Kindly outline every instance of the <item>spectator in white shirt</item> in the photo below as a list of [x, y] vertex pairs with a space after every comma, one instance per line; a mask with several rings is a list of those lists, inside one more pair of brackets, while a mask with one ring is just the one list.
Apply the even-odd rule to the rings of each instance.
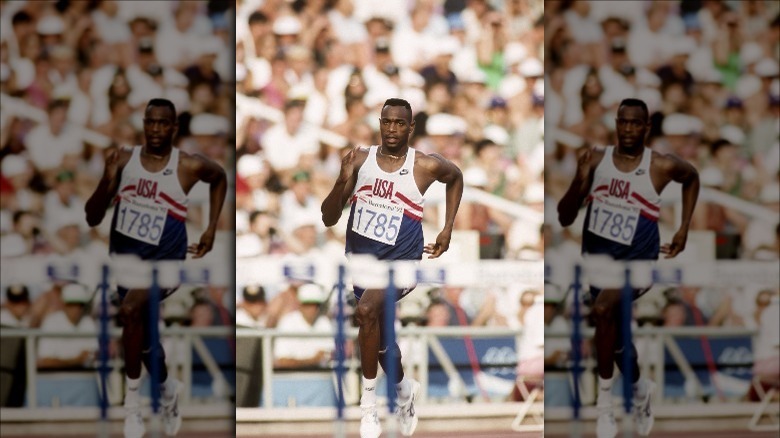
[[265, 293], [265, 289], [261, 286], [255, 285], [249, 285], [244, 287], [242, 292], [243, 300], [238, 307], [236, 314], [236, 325], [241, 327], [262, 328], [266, 327], [267, 317], [267, 305]]
[[6, 293], [6, 301], [0, 309], [0, 326], [5, 327], [28, 327], [31, 305], [29, 297], [29, 292], [26, 286], [19, 284], [16, 284], [7, 286]]
[[63, 310], [47, 315], [40, 328], [45, 332], [68, 333], [82, 333], [90, 335], [83, 338], [41, 338], [38, 345], [38, 361], [37, 365], [39, 369], [54, 368], [69, 368], [86, 366], [93, 357], [98, 348], [95, 322], [87, 312], [87, 305], [90, 301], [89, 293], [84, 286], [77, 284], [69, 284], [63, 289], [62, 296], [65, 304]]
[[51, 101], [48, 107], [48, 122], [39, 125], [29, 132], [25, 140], [26, 146], [31, 160], [36, 168], [44, 174], [44, 181], [51, 186], [57, 173], [63, 168], [73, 170], [77, 167], [83, 147], [82, 139], [77, 131], [66, 123], [69, 101], [60, 99]]
[[298, 166], [304, 156], [313, 156], [319, 152], [320, 145], [315, 132], [303, 124], [303, 112], [306, 101], [293, 99], [286, 102], [284, 111], [285, 121], [277, 124], [269, 129], [262, 138], [262, 143], [266, 158], [273, 169], [282, 174], [282, 179], [284, 183], [288, 182], [294, 168]]
[[[321, 287], [315, 284], [306, 284], [299, 287], [298, 294], [300, 308], [284, 315], [277, 326], [279, 332], [296, 332], [305, 331], [315, 333], [331, 333], [333, 326], [327, 316], [320, 314], [320, 307], [325, 300], [325, 294]], [[331, 338], [325, 337], [323, 338], [279, 338], [275, 341], [274, 350], [274, 365], [278, 368], [295, 368], [325, 365], [330, 358], [334, 345]]]

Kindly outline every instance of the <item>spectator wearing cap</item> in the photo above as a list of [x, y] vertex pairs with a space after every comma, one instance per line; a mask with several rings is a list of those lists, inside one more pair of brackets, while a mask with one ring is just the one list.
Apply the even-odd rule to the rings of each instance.
[[193, 291], [195, 302], [190, 310], [191, 322], [191, 326], [196, 327], [223, 326], [227, 326], [234, 325], [234, 320], [226, 305], [227, 287], [214, 285], [210, 285], [203, 288]]
[[214, 36], [204, 39], [200, 45], [200, 52], [195, 60], [195, 62], [184, 69], [183, 73], [187, 78], [191, 88], [198, 84], [205, 83], [211, 88], [212, 92], [216, 95], [222, 83], [222, 79], [215, 67], [215, 63], [221, 52], [225, 50], [224, 45], [219, 38]]
[[455, 93], [458, 85], [458, 79], [454, 72], [451, 70], [450, 65], [454, 56], [460, 49], [460, 42], [454, 36], [449, 36], [441, 39], [438, 43], [434, 55], [431, 60], [431, 62], [420, 70], [420, 75], [424, 78], [426, 86], [430, 86], [433, 82], [444, 82], [447, 86], [448, 91], [451, 95]]
[[[764, 169], [764, 164], [771, 161], [772, 157], [777, 157], [777, 152], [771, 153], [774, 146], [778, 142], [778, 138], [780, 122], [780, 81], [778, 81], [778, 85], [769, 92], [767, 97], [769, 105], [768, 111], [764, 112], [758, 119], [757, 123], [748, 132], [746, 140], [746, 150], [755, 165], [760, 169]], [[766, 173], [771, 174], [773, 169], [765, 169]]]
[[26, 158], [21, 155], [14, 154], [5, 156], [1, 163], [2, 177], [7, 180], [10, 184], [12, 192], [10, 195], [4, 194], [0, 206], [11, 211], [18, 210], [27, 210], [39, 212], [43, 211], [43, 197], [35, 191], [31, 190], [30, 186], [33, 176], [33, 170]]
[[[71, 217], [78, 217], [82, 215], [84, 210], [84, 202], [78, 195], [76, 188], [75, 174], [71, 171], [67, 170], [63, 170], [58, 172], [55, 178], [55, 183], [52, 190], [48, 191], [44, 198], [44, 216], [46, 219], [46, 229], [52, 229], [55, 223], [61, 222], [59, 218], [66, 216]], [[88, 227], [84, 222], [82, 229], [86, 231]]]
[[[292, 174], [289, 190], [285, 191], [280, 198], [280, 222], [283, 227], [292, 226], [295, 217], [302, 214], [317, 218], [320, 214], [320, 203], [317, 197], [313, 195], [311, 174], [307, 171], [303, 170], [299, 170]], [[324, 224], [319, 231], [324, 231]]]
[[248, 219], [248, 230], [244, 233], [237, 233], [236, 240], [236, 257], [249, 257], [265, 255], [274, 255], [287, 253], [287, 249], [286, 245], [277, 232], [277, 222], [275, 217], [268, 212], [255, 210], [250, 213]]
[[300, 210], [288, 216], [287, 222], [282, 223], [284, 240], [288, 249], [293, 253], [301, 257], [317, 257], [322, 255], [322, 249], [318, 245], [321, 235], [317, 228], [321, 226], [320, 215], [318, 211], [316, 214], [309, 210]]
[[196, 19], [196, 10], [182, 1], [176, 8], [172, 23], [163, 23], [156, 35], [155, 42], [155, 50], [158, 62], [163, 66], [169, 66], [181, 71], [194, 62], [198, 55], [197, 51], [201, 48], [201, 36], [197, 34], [194, 26]]
[[5, 301], [0, 310], [0, 326], [5, 327], [27, 327], [29, 324], [29, 319], [31, 307], [29, 292], [28, 288], [22, 284], [13, 284], [6, 287]]
[[303, 123], [303, 112], [306, 102], [302, 100], [288, 100], [285, 105], [284, 116], [284, 121], [273, 126], [264, 134], [261, 141], [266, 159], [271, 166], [280, 176], [283, 184], [288, 184], [292, 175], [303, 159], [311, 159], [319, 152], [320, 144], [315, 132], [309, 127]]
[[291, 46], [299, 42], [302, 31], [302, 26], [300, 20], [296, 17], [292, 15], [280, 15], [274, 21], [272, 27], [273, 35], [274, 35], [277, 47], [282, 51]]
[[53, 100], [48, 107], [48, 120], [32, 129], [27, 135], [25, 143], [30, 159], [37, 170], [43, 173], [45, 183], [50, 186], [54, 185], [55, 178], [61, 169], [75, 170], [83, 149], [83, 143], [77, 131], [67, 123], [67, 117], [69, 102], [65, 100]]
[[[561, 313], [564, 302], [564, 294], [560, 287], [552, 284], [545, 284], [544, 291], [544, 324], [545, 330], [562, 333], [567, 333], [569, 329], [569, 324], [567, 320]], [[559, 338], [551, 338], [545, 340], [545, 366], [563, 366], [568, 356], [570, 349], [570, 344], [567, 339]]]
[[[5, 234], [2, 238], [4, 242], [4, 249], [10, 239], [15, 238], [23, 243], [24, 254], [37, 254], [48, 250], [47, 246], [43, 240], [41, 222], [38, 215], [29, 211], [20, 210], [14, 212], [12, 220], [13, 229], [11, 233]], [[4, 256], [8, 254], [4, 250]]]
[[37, 356], [38, 360], [37, 365], [39, 369], [74, 368], [86, 367], [94, 358], [98, 347], [95, 335], [97, 328], [94, 321], [87, 310], [87, 305], [91, 300], [91, 296], [85, 287], [79, 284], [68, 284], [63, 288], [62, 295], [64, 305], [62, 310], [46, 315], [40, 327], [43, 332], [66, 333], [83, 333], [85, 338], [51, 338], [41, 337], [38, 345]]
[[236, 325], [241, 327], [262, 328], [266, 327], [267, 313], [267, 304], [265, 296], [265, 290], [262, 286], [256, 285], [246, 285], [242, 291], [243, 301], [238, 307], [236, 314]]
[[[280, 333], [291, 332], [332, 333], [333, 327], [331, 321], [320, 311], [321, 307], [326, 300], [325, 293], [319, 285], [313, 284], [304, 284], [298, 290], [298, 298], [300, 302], [300, 308], [284, 315], [280, 320], [277, 329]], [[333, 342], [328, 338], [278, 338], [274, 345], [274, 366], [278, 368], [294, 368], [324, 366], [330, 358], [333, 350]]]
[[[278, 211], [279, 205], [278, 196], [274, 192], [265, 189], [271, 176], [271, 170], [262, 156], [254, 154], [246, 154], [239, 158], [237, 164], [237, 189], [236, 198], [237, 208], [248, 211], [257, 210]], [[242, 185], [246, 189], [239, 189]]]
[[[749, 258], [759, 260], [780, 260], [780, 222], [774, 222], [759, 218], [755, 218], [750, 221], [743, 236], [742, 242], [743, 254], [746, 254]], [[780, 184], [777, 177], [768, 183], [761, 189], [758, 200], [762, 206], [777, 213], [780, 213]]]

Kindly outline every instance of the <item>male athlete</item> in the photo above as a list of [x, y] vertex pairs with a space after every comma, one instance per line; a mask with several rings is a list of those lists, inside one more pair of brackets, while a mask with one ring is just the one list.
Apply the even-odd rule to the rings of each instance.
[[[347, 202], [351, 203], [347, 227], [346, 254], [371, 254], [381, 260], [420, 260], [424, 252], [431, 258], [437, 258], [449, 248], [454, 221], [463, 191], [462, 173], [454, 164], [437, 154], [425, 154], [409, 147], [408, 142], [415, 125], [410, 104], [402, 99], [393, 98], [385, 100], [380, 119], [381, 146], [356, 147], [343, 157], [339, 178], [321, 206], [323, 222], [328, 227], [337, 223]], [[363, 289], [354, 285], [354, 292], [358, 301], [356, 316], [359, 326], [359, 340], [363, 380], [363, 393], [361, 397], [362, 419], [360, 429], [361, 438], [377, 438], [382, 430], [377, 416], [375, 391], [378, 363], [386, 370], [391, 359], [400, 373], [396, 386], [399, 401], [395, 409], [403, 436], [412, 436], [417, 424], [414, 402], [420, 387], [418, 382], [403, 375], [400, 350], [397, 345], [389, 346], [383, 345], [382, 323], [385, 291], [381, 289]], [[422, 226], [424, 193], [435, 180], [446, 184], [446, 215], [444, 229], [438, 234], [435, 243], [424, 245]], [[395, 299], [399, 300], [412, 291], [413, 287], [401, 290]]]
[[[583, 255], [594, 254], [608, 255], [617, 260], [657, 260], [660, 252], [666, 254], [666, 258], [673, 258], [685, 248], [690, 223], [699, 191], [698, 173], [692, 165], [676, 156], [659, 154], [644, 146], [644, 142], [650, 127], [648, 108], [643, 101], [636, 99], [624, 99], [619, 106], [616, 122], [618, 147], [610, 146], [603, 150], [588, 149], [579, 157], [577, 171], [569, 189], [558, 204], [559, 222], [566, 227], [573, 223], [583, 202], [589, 204], [584, 224], [582, 249]], [[617, 428], [612, 410], [611, 392], [614, 362], [623, 372], [623, 344], [619, 330], [621, 318], [621, 291], [617, 289], [599, 289], [591, 286], [599, 378], [597, 434], [598, 438], [612, 438], [617, 434]], [[670, 243], [660, 246], [658, 225], [660, 193], [671, 180], [682, 184], [683, 200], [682, 224]], [[633, 380], [633, 395], [634, 417], [638, 433], [643, 436], [649, 435], [654, 419], [650, 405], [654, 382], [640, 377], [636, 350], [632, 342], [630, 354]], [[634, 290], [634, 300], [646, 292], [648, 288]]]
[[[218, 164], [200, 155], [191, 155], [173, 147], [172, 142], [178, 127], [175, 107], [170, 101], [163, 99], [151, 99], [146, 108], [143, 122], [146, 145], [111, 152], [106, 159], [103, 177], [85, 207], [88, 225], [95, 227], [101, 223], [109, 206], [116, 203], [112, 220], [109, 249], [111, 254], [133, 254], [144, 260], [184, 260], [187, 253], [193, 254], [193, 258], [200, 258], [212, 249], [219, 215], [225, 199], [227, 187], [226, 173]], [[122, 343], [124, 352], [127, 389], [125, 404], [127, 411], [124, 427], [125, 437], [143, 437], [145, 429], [140, 410], [140, 385], [141, 363], [151, 370], [152, 347], [156, 349], [160, 374], [164, 428], [167, 435], [175, 435], [182, 424], [177, 404], [178, 381], [174, 378], [168, 379], [164, 353], [161, 345], [150, 346], [149, 332], [149, 291], [145, 289], [129, 289], [119, 285], [118, 290], [121, 301], [120, 315], [123, 321]], [[199, 242], [188, 247], [185, 223], [187, 213], [188, 193], [199, 180], [210, 185], [209, 223]], [[175, 288], [161, 291], [161, 299], [174, 292]]]

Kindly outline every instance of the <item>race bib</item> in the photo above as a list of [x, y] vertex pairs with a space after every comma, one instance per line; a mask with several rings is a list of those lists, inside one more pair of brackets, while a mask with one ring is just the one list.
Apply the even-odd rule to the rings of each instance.
[[117, 231], [129, 237], [155, 246], [159, 245], [164, 227], [168, 209], [164, 206], [156, 203], [152, 200], [146, 199], [132, 198], [122, 200], [119, 206], [116, 228]]
[[389, 245], [395, 245], [402, 220], [404, 208], [400, 205], [395, 204], [388, 200], [372, 198], [364, 199], [359, 197], [356, 202], [352, 226], [352, 230], [356, 233], [373, 240]]
[[625, 245], [631, 245], [635, 234], [639, 216], [640, 208], [622, 203], [611, 202], [608, 200], [593, 198], [588, 228], [590, 232], [606, 239]]

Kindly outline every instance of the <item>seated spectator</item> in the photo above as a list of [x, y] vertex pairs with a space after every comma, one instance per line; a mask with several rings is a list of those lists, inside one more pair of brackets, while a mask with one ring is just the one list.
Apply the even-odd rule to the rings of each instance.
[[[278, 368], [294, 368], [324, 366], [330, 358], [334, 346], [331, 338], [283, 338], [276, 339], [274, 346], [274, 366]], [[333, 329], [331, 321], [319, 311], [325, 299], [325, 294], [320, 286], [313, 284], [304, 284], [298, 290], [298, 298], [300, 302], [300, 308], [285, 315], [281, 318], [277, 326], [278, 332], [296, 332], [305, 331], [315, 333], [331, 333]]]
[[267, 304], [265, 296], [265, 291], [262, 286], [252, 285], [248, 285], [243, 288], [243, 301], [238, 307], [236, 314], [236, 325], [241, 327], [264, 328], [268, 317], [267, 310]]
[[69, 284], [62, 289], [62, 299], [64, 303], [64, 308], [45, 317], [41, 326], [41, 331], [55, 333], [85, 333], [85, 338], [50, 338], [42, 337], [39, 342], [37, 354], [38, 358], [37, 366], [40, 369], [83, 368], [88, 367], [94, 358], [98, 348], [96, 332], [97, 326], [87, 310], [87, 305], [91, 300], [89, 293], [84, 286], [77, 284]]
[[[758, 378], [765, 390], [780, 383], [780, 340], [777, 328], [777, 322], [780, 318], [780, 299], [776, 290], [763, 290], [756, 297], [755, 321], [758, 326], [758, 333], [754, 340], [754, 358], [753, 375]], [[751, 401], [759, 401], [755, 388], [751, 387], [747, 397]]]
[[18, 284], [16, 285], [11, 285], [6, 288], [6, 300], [2, 307], [0, 307], [0, 326], [7, 327], [28, 327], [31, 307], [29, 292], [26, 286]]

